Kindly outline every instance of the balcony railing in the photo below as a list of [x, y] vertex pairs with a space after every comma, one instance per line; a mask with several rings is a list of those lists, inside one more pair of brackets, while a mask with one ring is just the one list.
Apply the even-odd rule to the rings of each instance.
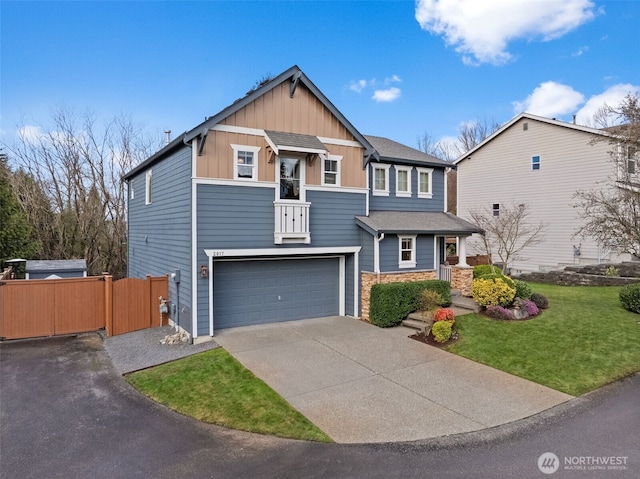
[[309, 217], [310, 207], [311, 203], [295, 201], [274, 201], [275, 218], [274, 239], [274, 244], [295, 243], [310, 244]]

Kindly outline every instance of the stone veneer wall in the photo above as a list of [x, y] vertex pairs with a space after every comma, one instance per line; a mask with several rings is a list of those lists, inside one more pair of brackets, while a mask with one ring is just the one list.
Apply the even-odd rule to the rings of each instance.
[[365, 272], [361, 273], [361, 307], [362, 311], [361, 316], [362, 320], [369, 322], [369, 308], [371, 287], [375, 284], [383, 284], [395, 282], [410, 282], [437, 279], [436, 271], [424, 271], [420, 272], [382, 273], [378, 274]]
[[473, 267], [463, 267], [453, 266], [451, 274], [451, 288], [460, 291], [461, 296], [472, 297]]

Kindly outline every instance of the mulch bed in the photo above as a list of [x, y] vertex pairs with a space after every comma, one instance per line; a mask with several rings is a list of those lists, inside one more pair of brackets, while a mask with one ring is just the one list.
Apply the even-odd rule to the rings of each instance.
[[459, 338], [458, 331], [453, 331], [452, 337], [447, 341], [443, 343], [436, 342], [431, 333], [427, 335], [423, 332], [419, 332], [408, 337], [415, 340], [435, 347], [442, 348], [446, 347], [456, 342]]

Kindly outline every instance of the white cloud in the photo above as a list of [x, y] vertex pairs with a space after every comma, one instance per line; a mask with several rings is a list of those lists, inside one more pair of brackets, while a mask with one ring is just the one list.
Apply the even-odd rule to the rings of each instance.
[[356, 81], [352, 81], [349, 88], [353, 91], [359, 93], [365, 88], [367, 84], [367, 80], [360, 80]]
[[[627, 94], [635, 92], [640, 93], [640, 86], [636, 86], [631, 84], [618, 84], [609, 88], [600, 94], [591, 96], [584, 105], [576, 114], [576, 123], [584, 125], [593, 125], [593, 116], [599, 109], [606, 105], [613, 107], [617, 107]], [[617, 118], [610, 118], [610, 124], [615, 124]]]
[[374, 94], [372, 97], [372, 99], [378, 102], [390, 102], [396, 100], [401, 94], [401, 90], [396, 87], [391, 87], [384, 90], [375, 90]]
[[387, 78], [386, 77], [384, 82], [386, 86], [392, 83], [397, 83], [402, 82], [401, 78], [397, 75], [393, 75], [392, 77]]
[[581, 56], [589, 50], [589, 48], [588, 46], [585, 46], [581, 47], [570, 55], [573, 57], [579, 57]]
[[512, 56], [507, 50], [508, 43], [513, 40], [520, 39], [549, 41], [560, 37], [594, 18], [594, 3], [590, 0], [573, 0], [551, 1], [529, 0], [419, 0], [416, 5], [415, 17], [422, 28], [430, 33], [443, 36], [447, 45], [455, 47], [456, 51], [463, 54], [463, 62], [467, 64], [490, 63], [498, 65], [511, 61]]
[[38, 126], [30, 125], [24, 125], [17, 130], [18, 137], [26, 143], [35, 144], [42, 140], [46, 136], [42, 129]]
[[569, 86], [550, 81], [540, 84], [525, 100], [513, 102], [514, 111], [516, 114], [525, 111], [529, 113], [546, 117], [554, 117], [573, 112], [584, 102], [584, 96]]

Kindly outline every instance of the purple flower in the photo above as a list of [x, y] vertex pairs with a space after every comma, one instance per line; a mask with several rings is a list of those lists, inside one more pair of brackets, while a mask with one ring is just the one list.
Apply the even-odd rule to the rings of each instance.
[[523, 308], [526, 312], [528, 317], [532, 317], [538, 315], [539, 313], [539, 309], [536, 305], [536, 304], [529, 300], [524, 300], [523, 303]]

